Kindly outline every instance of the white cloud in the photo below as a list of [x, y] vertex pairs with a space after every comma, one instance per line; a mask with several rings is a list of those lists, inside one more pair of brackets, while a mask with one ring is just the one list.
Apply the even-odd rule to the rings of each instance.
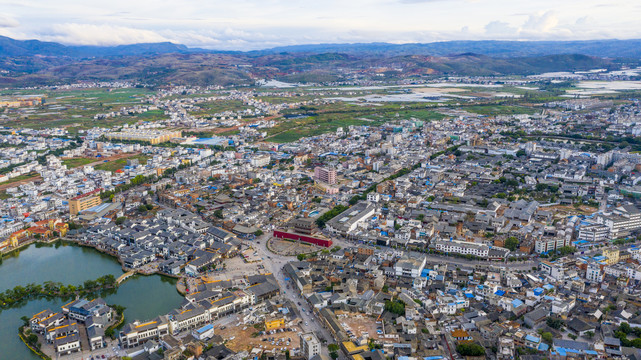
[[493, 21], [488, 23], [484, 28], [486, 34], [490, 36], [497, 36], [499, 39], [502, 38], [515, 36], [518, 32], [518, 29], [506, 22], [500, 21]]
[[553, 11], [548, 11], [541, 14], [531, 14], [528, 19], [523, 26], [523, 31], [530, 32], [540, 33], [544, 33], [552, 31], [559, 24], [559, 20], [556, 16]]
[[11, 16], [7, 14], [0, 13], [0, 28], [12, 28], [17, 27], [21, 24], [18, 20]]
[[151, 30], [147, 30], [121, 26], [84, 24], [74, 23], [66, 23], [64, 24], [57, 24], [52, 26], [50, 35], [42, 35], [45, 40], [60, 42], [64, 44], [83, 45], [98, 45], [103, 46], [128, 44], [137, 43], [148, 43], [169, 41], [170, 40]]
[[383, 41], [396, 43], [453, 40], [500, 39], [509, 40], [636, 38], [641, 37], [641, 28], [637, 19], [641, 16], [641, 8], [636, 0], [611, 0], [616, 6], [599, 6], [609, 2], [605, 0], [540, 0], [532, 1], [496, 0], [265, 0], [180, 0], [178, 5], [175, 0], [85, 0], [81, 2], [70, 0], [0, 0], [3, 4], [0, 20], [0, 34], [14, 34], [21, 39], [35, 38], [72, 44], [113, 45], [140, 42], [169, 41], [197, 47], [240, 50], [257, 49], [290, 44]]

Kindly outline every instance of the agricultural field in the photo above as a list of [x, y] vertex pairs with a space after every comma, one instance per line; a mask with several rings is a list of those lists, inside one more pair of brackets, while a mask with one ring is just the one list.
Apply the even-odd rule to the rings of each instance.
[[537, 113], [538, 110], [530, 107], [519, 106], [515, 105], [502, 105], [490, 104], [488, 105], [482, 105], [460, 106], [461, 109], [469, 112], [487, 116], [504, 115], [529, 114], [530, 115]]
[[[15, 121], [18, 126], [37, 129], [49, 127], [66, 127], [71, 132], [96, 126], [108, 126], [121, 125], [127, 123], [134, 123], [141, 118], [134, 116], [120, 116], [97, 121], [93, 119], [94, 115], [118, 110], [123, 107], [141, 104], [145, 96], [152, 93], [146, 89], [115, 89], [111, 91], [107, 89], [99, 88], [95, 89], [61, 90], [25, 91], [3, 91], [0, 95], [7, 96], [33, 95], [37, 94], [46, 96], [44, 104], [36, 107], [12, 109], [4, 114]], [[158, 113], [150, 112], [152, 114], [140, 114], [143, 118], [148, 117], [152, 120], [158, 119], [162, 112]]]
[[148, 121], [154, 121], [161, 120], [169, 118], [165, 115], [163, 110], [149, 110], [149, 111], [142, 113], [134, 115], [134, 116], [137, 120]]
[[252, 107], [251, 106], [243, 104], [243, 102], [239, 100], [220, 100], [212, 102], [201, 103], [197, 105], [201, 110], [191, 111], [190, 114], [196, 116], [206, 116], [224, 112], [229, 111], [234, 111], [247, 109]]
[[427, 121], [438, 121], [443, 119], [447, 116], [436, 111], [428, 110], [402, 110], [398, 112], [399, 117], [396, 119], [403, 119], [408, 120], [413, 118], [418, 120]]

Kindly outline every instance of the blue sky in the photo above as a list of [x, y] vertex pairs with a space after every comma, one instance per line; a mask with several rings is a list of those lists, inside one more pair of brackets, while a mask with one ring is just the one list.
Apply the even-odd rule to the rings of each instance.
[[641, 38], [641, 1], [623, 0], [343, 0], [114, 0], [105, 1], [87, 0], [82, 1], [58, 0], [0, 0], [0, 35], [21, 39], [37, 39], [72, 44], [95, 45], [112, 45], [148, 42], [169, 41], [195, 47], [229, 50], [248, 50], [287, 45], [323, 43], [381, 42], [403, 43], [454, 40], [553, 40], [620, 39]]

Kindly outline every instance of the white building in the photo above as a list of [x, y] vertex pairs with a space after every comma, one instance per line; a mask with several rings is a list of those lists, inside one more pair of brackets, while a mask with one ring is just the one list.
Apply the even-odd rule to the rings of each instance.
[[301, 354], [304, 358], [308, 360], [317, 355], [321, 353], [321, 344], [315, 334], [311, 332], [305, 333], [300, 335]]
[[456, 253], [466, 255], [471, 255], [479, 257], [487, 258], [489, 254], [490, 249], [488, 245], [456, 240], [445, 241], [443, 240], [437, 240], [433, 242], [433, 246], [435, 250], [447, 253]]

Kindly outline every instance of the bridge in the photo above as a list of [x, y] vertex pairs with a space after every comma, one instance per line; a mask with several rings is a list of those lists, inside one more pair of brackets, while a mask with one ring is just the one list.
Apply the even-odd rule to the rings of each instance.
[[132, 276], [136, 274], [137, 273], [133, 270], [132, 270], [123, 274], [116, 280], [116, 284], [119, 285], [127, 279]]

